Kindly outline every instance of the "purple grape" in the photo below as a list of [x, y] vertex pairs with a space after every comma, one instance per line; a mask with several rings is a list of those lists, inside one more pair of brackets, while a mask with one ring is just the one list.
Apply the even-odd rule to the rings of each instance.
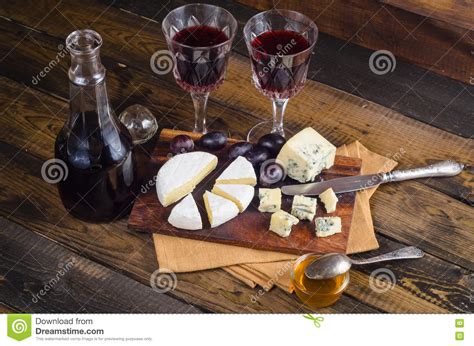
[[274, 133], [270, 133], [270, 134], [263, 135], [258, 141], [258, 145], [259, 145], [268, 149], [273, 157], [276, 157], [284, 144], [286, 143], [286, 141], [284, 137], [278, 134]]
[[225, 147], [227, 143], [227, 136], [222, 132], [217, 131], [213, 131], [203, 135], [198, 142], [198, 145], [202, 148], [207, 149], [212, 151], [217, 150], [219, 150]]
[[170, 151], [175, 154], [190, 152], [194, 150], [194, 143], [192, 139], [192, 138], [187, 135], [178, 135], [174, 137], [170, 143]]
[[246, 142], [239, 142], [234, 144], [229, 148], [228, 157], [230, 159], [234, 159], [238, 157], [239, 156], [243, 156], [248, 152], [253, 149], [254, 145], [252, 143]]
[[265, 148], [258, 145], [255, 145], [252, 149], [247, 152], [244, 156], [254, 167], [257, 167], [271, 157], [269, 150]]
[[260, 185], [264, 187], [268, 187], [273, 185], [281, 181], [285, 178], [285, 172], [283, 166], [277, 162], [274, 161], [267, 164], [263, 164], [260, 169], [260, 174], [259, 179]]

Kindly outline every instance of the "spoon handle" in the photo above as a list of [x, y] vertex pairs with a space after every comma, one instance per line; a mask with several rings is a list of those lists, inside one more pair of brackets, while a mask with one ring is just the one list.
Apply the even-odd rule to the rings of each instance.
[[351, 261], [354, 265], [359, 265], [379, 262], [392, 260], [407, 259], [420, 258], [424, 256], [424, 252], [416, 247], [411, 246], [409, 247], [405, 247], [385, 254], [365, 259], [361, 259], [357, 260], [352, 258]]

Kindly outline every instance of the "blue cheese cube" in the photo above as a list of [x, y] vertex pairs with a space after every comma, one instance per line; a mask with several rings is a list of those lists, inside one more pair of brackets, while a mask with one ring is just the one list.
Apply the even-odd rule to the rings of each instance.
[[300, 220], [305, 220], [312, 221], [316, 213], [317, 199], [300, 195], [296, 195], [293, 199], [291, 214], [296, 217]]
[[315, 225], [316, 235], [319, 237], [325, 237], [333, 235], [342, 231], [342, 226], [340, 217], [317, 217], [315, 220]]
[[292, 226], [297, 224], [299, 222], [298, 218], [297, 218], [290, 214], [282, 210], [280, 210], [272, 214], [271, 219], [269, 230], [272, 231], [282, 237], [288, 237], [291, 232]]
[[280, 188], [271, 189], [265, 188], [259, 188], [259, 195], [260, 203], [258, 209], [261, 212], [275, 212], [281, 209], [281, 192]]
[[330, 168], [334, 163], [337, 148], [328, 141], [316, 131], [313, 128], [309, 127], [304, 129], [292, 137], [285, 143], [277, 157], [277, 160], [282, 163], [288, 176], [300, 182], [306, 182], [314, 180], [315, 176], [319, 174], [324, 169]]
[[332, 213], [336, 211], [336, 207], [338, 200], [338, 199], [332, 188], [329, 188], [320, 194], [319, 196], [321, 200], [324, 204], [327, 213]]

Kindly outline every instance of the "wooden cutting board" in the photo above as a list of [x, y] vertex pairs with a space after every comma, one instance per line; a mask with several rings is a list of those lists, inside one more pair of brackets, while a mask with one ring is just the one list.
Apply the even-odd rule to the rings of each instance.
[[[136, 200], [128, 222], [129, 228], [137, 231], [158, 233], [173, 236], [228, 244], [258, 249], [298, 254], [312, 252], [321, 253], [336, 252], [345, 253], [351, 224], [355, 199], [355, 192], [347, 193], [337, 195], [339, 199], [336, 212], [329, 216], [338, 216], [342, 219], [342, 232], [326, 238], [319, 238], [315, 237], [314, 222], [301, 221], [293, 227], [291, 234], [288, 238], [283, 238], [268, 230], [270, 222], [271, 213], [262, 213], [257, 210], [259, 203], [257, 186], [255, 190], [255, 196], [247, 210], [228, 222], [216, 228], [210, 228], [203, 200], [203, 193], [207, 190], [211, 190], [218, 175], [232, 162], [227, 159], [227, 148], [217, 152], [212, 152], [220, 158], [217, 168], [196, 187], [192, 194], [196, 201], [202, 217], [204, 229], [196, 231], [182, 230], [174, 227], [166, 221], [174, 205], [163, 207], [158, 200], [153, 180], [143, 185], [140, 194]], [[315, 181], [326, 180], [348, 176], [358, 175], [360, 171], [361, 160], [337, 155], [334, 166], [317, 177]], [[154, 150], [149, 168], [154, 176], [163, 163], [169, 159], [169, 141], [178, 134], [186, 132], [163, 129], [161, 133], [159, 142]], [[289, 212], [291, 209], [292, 197], [283, 195], [282, 209]], [[317, 216], [327, 216], [323, 205], [318, 198]], [[281, 185], [298, 183], [293, 180], [287, 178]], [[196, 139], [197, 134], [185, 133]]]

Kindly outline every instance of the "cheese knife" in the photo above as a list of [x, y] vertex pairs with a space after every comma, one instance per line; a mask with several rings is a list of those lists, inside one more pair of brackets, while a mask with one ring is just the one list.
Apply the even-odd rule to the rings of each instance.
[[423, 167], [404, 170], [395, 170], [391, 172], [338, 178], [320, 182], [293, 185], [289, 185], [281, 187], [281, 191], [287, 195], [318, 195], [331, 187], [335, 193], [341, 193], [361, 190], [371, 188], [387, 182], [395, 182], [413, 179], [436, 177], [443, 177], [454, 176], [460, 173], [463, 169], [465, 165], [451, 160], [447, 160]]

